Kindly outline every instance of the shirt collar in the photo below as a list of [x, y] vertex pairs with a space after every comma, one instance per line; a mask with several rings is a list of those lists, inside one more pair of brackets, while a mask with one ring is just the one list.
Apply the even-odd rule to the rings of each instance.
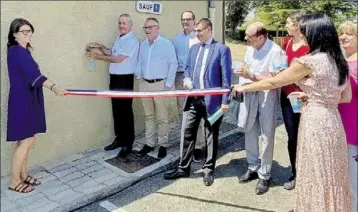
[[212, 37], [203, 44], [206, 44], [206, 46], [210, 46], [213, 40], [213, 37]]
[[119, 39], [125, 39], [132, 36], [133, 34], [133, 32], [131, 31], [126, 34], [122, 36], [119, 36]]
[[258, 51], [262, 50], [267, 51], [269, 51], [270, 50], [272, 45], [271, 44], [272, 41], [271, 40], [267, 38], [264, 44], [261, 49], [257, 50]]
[[[160, 33], [157, 38], [154, 40], [153, 44], [157, 42], [156, 41], [161, 39], [162, 37], [161, 38]], [[149, 44], [149, 41], [147, 37], [145, 41]]]
[[181, 34], [181, 35], [186, 36], [191, 36], [189, 37], [195, 36], [195, 32], [193, 31], [187, 34], [185, 34], [184, 30]]

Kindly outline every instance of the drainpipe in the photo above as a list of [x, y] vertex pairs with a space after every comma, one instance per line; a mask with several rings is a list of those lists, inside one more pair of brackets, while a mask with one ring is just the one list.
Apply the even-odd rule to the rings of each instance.
[[211, 20], [213, 27], [212, 32], [214, 37], [215, 34], [214, 32], [215, 26], [214, 28], [215, 24], [215, 15], [216, 11], [215, 4], [215, 0], [208, 0], [209, 10], [209, 19]]

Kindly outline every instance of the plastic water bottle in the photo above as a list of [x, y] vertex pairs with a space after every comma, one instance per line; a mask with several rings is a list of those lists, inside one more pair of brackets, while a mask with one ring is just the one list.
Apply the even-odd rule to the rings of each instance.
[[283, 51], [282, 50], [280, 55], [281, 65], [281, 69], [287, 69], [288, 67], [288, 58], [285, 52]]
[[90, 63], [89, 72], [94, 72], [96, 68], [96, 61], [92, 59], [90, 59]]
[[277, 59], [276, 58], [273, 62], [272, 67], [272, 69], [274, 73], [278, 73], [280, 71], [281, 67], [281, 61]]

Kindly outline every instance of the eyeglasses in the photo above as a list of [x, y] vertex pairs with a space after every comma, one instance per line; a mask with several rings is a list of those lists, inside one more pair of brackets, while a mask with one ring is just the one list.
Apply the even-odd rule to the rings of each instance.
[[244, 34], [249, 38], [251, 38], [259, 36], [259, 35], [256, 34], [252, 35]]
[[191, 18], [182, 18], [181, 21], [183, 22], [187, 21], [188, 22], [194, 20]]
[[30, 32], [33, 33], [32, 29], [28, 30], [25, 30], [17, 31], [23, 33], [24, 35], [28, 35]]
[[194, 29], [193, 32], [198, 33], [200, 33], [209, 28], [210, 27], [206, 27], [200, 30], [201, 29]]
[[152, 28], [157, 26], [159, 25], [153, 25], [149, 26], [145, 26], [144, 25], [143, 30], [148, 30], [146, 29], [152, 30]]

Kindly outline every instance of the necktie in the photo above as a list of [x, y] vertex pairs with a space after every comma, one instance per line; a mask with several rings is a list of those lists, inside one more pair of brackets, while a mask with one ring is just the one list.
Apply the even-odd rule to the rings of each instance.
[[205, 44], [202, 44], [201, 47], [201, 51], [200, 49], [199, 55], [196, 66], [195, 67], [193, 78], [194, 78], [193, 81], [193, 85], [195, 89], [199, 89], [200, 87], [200, 75], [203, 59], [204, 54], [205, 50]]

